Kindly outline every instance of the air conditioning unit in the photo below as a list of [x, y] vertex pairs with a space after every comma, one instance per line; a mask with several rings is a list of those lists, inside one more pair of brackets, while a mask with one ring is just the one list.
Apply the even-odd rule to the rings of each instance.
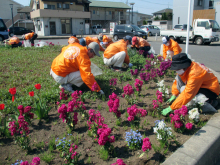
[[44, 9], [47, 9], [48, 7], [48, 5], [46, 4], [44, 4]]

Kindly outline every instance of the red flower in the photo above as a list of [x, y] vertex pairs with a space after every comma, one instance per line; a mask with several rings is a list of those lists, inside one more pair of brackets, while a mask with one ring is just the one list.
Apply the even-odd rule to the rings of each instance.
[[10, 87], [9, 92], [11, 95], [15, 95], [16, 93], [16, 88], [14, 87], [15, 88], [11, 88]]
[[41, 84], [36, 84], [35, 87], [37, 89], [41, 89]]
[[4, 106], [6, 106], [4, 104], [0, 104], [0, 110], [4, 110]]
[[29, 92], [29, 94], [32, 98], [34, 95], [34, 91], [30, 91], [32, 92]]

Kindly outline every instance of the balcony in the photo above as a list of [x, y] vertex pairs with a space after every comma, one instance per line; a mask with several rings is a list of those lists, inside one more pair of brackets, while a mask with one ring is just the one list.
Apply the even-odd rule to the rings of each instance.
[[52, 17], [53, 18], [90, 18], [90, 12], [79, 11], [75, 11], [59, 10], [53, 10], [43, 9], [40, 9], [33, 11], [30, 13], [31, 19], [38, 18]]

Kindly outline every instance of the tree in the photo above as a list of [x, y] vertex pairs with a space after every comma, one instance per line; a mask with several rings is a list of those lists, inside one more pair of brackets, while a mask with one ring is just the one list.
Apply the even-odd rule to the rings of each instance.
[[173, 14], [170, 12], [168, 12], [167, 15], [168, 20], [172, 20]]
[[168, 20], [167, 13], [165, 11], [163, 14], [162, 12], [162, 16], [161, 20]]
[[143, 25], [147, 25], [147, 21], [145, 19], [143, 22]]
[[157, 16], [153, 19], [156, 20], [160, 20], [158, 16]]

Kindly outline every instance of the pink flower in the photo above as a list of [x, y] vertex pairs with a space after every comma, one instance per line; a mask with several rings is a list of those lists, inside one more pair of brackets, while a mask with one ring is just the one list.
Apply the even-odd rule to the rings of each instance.
[[38, 157], [34, 157], [32, 161], [32, 164], [30, 165], [39, 165], [40, 163], [40, 158]]
[[144, 140], [143, 138], [143, 143], [142, 148], [143, 152], [148, 151], [146, 150], [151, 150], [152, 149], [151, 144], [149, 140], [149, 138], [145, 138]]
[[75, 152], [71, 155], [71, 159], [72, 159], [76, 158], [74, 157], [79, 153]]
[[123, 91], [124, 89], [124, 94], [129, 96], [134, 93], [132, 86], [130, 84], [126, 84], [128, 85], [124, 86]]
[[142, 85], [143, 85], [143, 81], [139, 80], [140, 79], [135, 79], [135, 84], [134, 84], [136, 88], [137, 91], [141, 91]]
[[128, 121], [133, 121], [134, 120], [134, 116], [129, 116], [128, 119]]
[[94, 84], [92, 86], [91, 90], [97, 92], [99, 91], [99, 87], [97, 83], [98, 82], [94, 82]]
[[184, 124], [180, 121], [176, 121], [174, 124], [174, 127], [178, 129], [182, 127], [183, 125]]
[[112, 135], [109, 139], [110, 143], [116, 142], [115, 141], [115, 137], [113, 136]]
[[122, 159], [117, 159], [116, 163], [110, 164], [113, 165], [126, 165], [123, 161]]
[[24, 161], [26, 162], [23, 162], [19, 165], [29, 165], [28, 161]]
[[29, 113], [31, 111], [32, 107], [30, 106], [26, 106], [24, 109], [24, 113]]
[[193, 126], [193, 124], [192, 123], [188, 123], [184, 126], [189, 130], [191, 130]]

